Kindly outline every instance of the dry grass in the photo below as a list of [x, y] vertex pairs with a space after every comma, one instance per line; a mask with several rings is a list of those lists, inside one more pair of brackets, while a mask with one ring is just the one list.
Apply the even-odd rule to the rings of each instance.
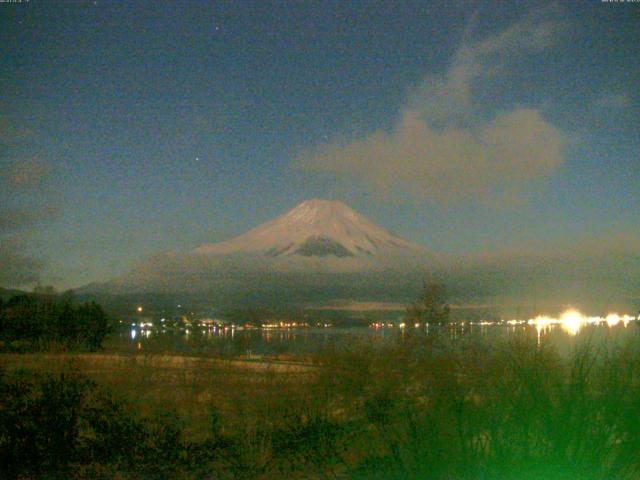
[[139, 407], [141, 414], [148, 414], [165, 409], [173, 409], [184, 419], [188, 436], [198, 439], [208, 434], [208, 416], [212, 410], [216, 411], [224, 418], [230, 418], [238, 409], [240, 400], [263, 396], [274, 391], [290, 391], [295, 384], [304, 383], [317, 372], [317, 366], [297, 362], [223, 360], [212, 358], [147, 354], [131, 355], [75, 353], [56, 354], [32, 353], [28, 354], [0, 354], [0, 366], [7, 370], [25, 369], [37, 372], [57, 374], [71, 370], [76, 371], [100, 384], [109, 388]]
[[219, 478], [221, 470], [215, 470], [220, 457], [207, 457], [204, 452], [212, 438], [224, 438], [232, 459], [232, 478], [517, 479], [523, 478], [570, 479], [634, 479], [640, 476], [640, 346], [638, 338], [632, 335], [626, 344], [602, 344], [596, 347], [587, 340], [567, 355], [524, 338], [478, 342], [417, 335], [392, 345], [374, 347], [364, 344], [318, 354], [313, 365], [280, 364], [159, 355], [1, 355], [0, 362], [7, 369], [27, 368], [39, 372], [78, 371], [126, 399], [143, 416], [174, 409], [181, 421], [184, 450], [180, 455], [192, 459], [189, 467], [181, 466], [185, 478]]

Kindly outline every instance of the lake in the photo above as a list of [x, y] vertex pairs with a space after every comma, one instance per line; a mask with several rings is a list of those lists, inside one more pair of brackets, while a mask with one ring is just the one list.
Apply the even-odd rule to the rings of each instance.
[[382, 346], [404, 341], [413, 335], [437, 336], [451, 344], [473, 341], [493, 343], [512, 338], [523, 338], [539, 344], [556, 348], [562, 353], [569, 352], [577, 345], [588, 341], [596, 345], [603, 343], [620, 343], [636, 338], [640, 333], [640, 324], [634, 320], [610, 325], [605, 322], [584, 325], [578, 328], [561, 324], [549, 324], [539, 325], [522, 322], [483, 324], [466, 322], [448, 326], [394, 327], [313, 327], [273, 329], [254, 328], [250, 329], [232, 328], [173, 330], [129, 328], [121, 330], [110, 336], [105, 345], [107, 349], [124, 352], [171, 353], [190, 355], [238, 356], [283, 355], [307, 355], [331, 349], [341, 349], [356, 345]]

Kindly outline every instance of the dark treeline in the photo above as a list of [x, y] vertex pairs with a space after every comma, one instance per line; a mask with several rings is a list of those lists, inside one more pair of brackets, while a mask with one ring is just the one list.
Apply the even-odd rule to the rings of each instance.
[[100, 347], [104, 338], [110, 330], [109, 320], [100, 305], [93, 302], [76, 304], [70, 295], [51, 295], [34, 294], [14, 296], [5, 303], [0, 300], [0, 339], [7, 344], [17, 343], [22, 346], [32, 350], [48, 348], [54, 345], [68, 349], [81, 348], [95, 350]]

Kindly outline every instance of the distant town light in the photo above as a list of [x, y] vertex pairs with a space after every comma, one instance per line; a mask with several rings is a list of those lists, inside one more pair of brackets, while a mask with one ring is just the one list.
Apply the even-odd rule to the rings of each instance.
[[585, 325], [594, 325], [605, 324], [611, 327], [621, 323], [626, 327], [629, 322], [635, 318], [627, 315], [621, 316], [615, 313], [611, 313], [604, 317], [595, 316], [591, 317], [586, 316], [574, 309], [569, 309], [562, 313], [559, 318], [554, 318], [546, 316], [539, 316], [526, 322], [531, 325], [535, 325], [539, 333], [551, 326], [559, 326], [571, 335], [576, 335]]

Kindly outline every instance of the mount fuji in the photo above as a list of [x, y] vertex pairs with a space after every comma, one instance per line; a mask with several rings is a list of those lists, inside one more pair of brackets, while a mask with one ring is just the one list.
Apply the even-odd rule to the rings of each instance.
[[427, 254], [427, 250], [390, 233], [374, 224], [340, 201], [313, 199], [303, 202], [279, 217], [230, 240], [212, 244], [203, 245], [192, 251], [196, 254], [213, 255], [245, 253], [261, 255], [269, 257], [289, 257], [295, 255], [306, 257], [326, 257], [333, 256], [338, 258], [364, 256], [381, 256], [415, 254]]
[[425, 278], [435, 278], [447, 284], [451, 295], [456, 301], [482, 305], [493, 302], [505, 309], [509, 305], [582, 302], [628, 305], [637, 295], [640, 258], [635, 248], [603, 255], [561, 251], [557, 255], [545, 257], [528, 253], [494, 256], [484, 256], [435, 254], [426, 248], [412, 243], [381, 228], [341, 202], [314, 199], [305, 201], [278, 217], [234, 238], [220, 242], [201, 245], [184, 253], [168, 252], [145, 258], [124, 275], [103, 283], [95, 283], [77, 289], [76, 293], [107, 301], [138, 301], [142, 298], [182, 299], [186, 297], [209, 304], [235, 306], [324, 304], [338, 300], [410, 302], [415, 299]]
[[284, 300], [304, 300], [311, 297], [340, 297], [361, 296], [374, 289], [378, 295], [387, 291], [409, 272], [424, 271], [435, 257], [427, 248], [412, 243], [376, 225], [340, 201], [312, 199], [303, 202], [280, 216], [234, 238], [217, 243], [205, 244], [184, 253], [164, 253], [147, 258], [123, 276], [101, 284], [92, 284], [80, 289], [79, 293], [120, 295], [145, 293], [172, 294], [188, 294], [217, 299], [256, 297]]

